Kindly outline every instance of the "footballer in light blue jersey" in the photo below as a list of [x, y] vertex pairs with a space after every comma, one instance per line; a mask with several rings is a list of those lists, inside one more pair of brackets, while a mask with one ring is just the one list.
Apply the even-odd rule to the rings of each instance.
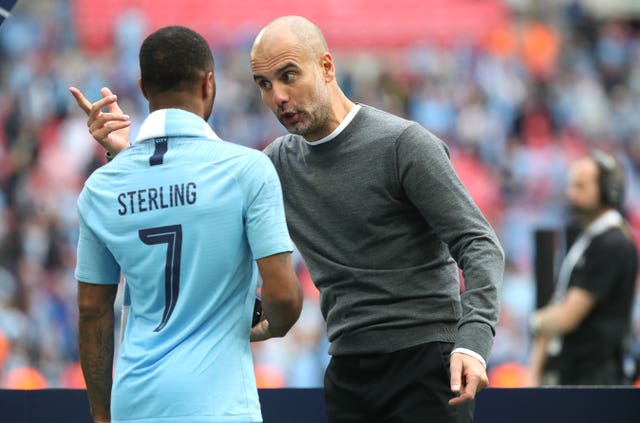
[[112, 422], [262, 422], [249, 339], [258, 273], [255, 259], [293, 250], [286, 226], [280, 183], [270, 160], [261, 152], [220, 140], [200, 117], [176, 108], [154, 111], [145, 121], [135, 144], [119, 153], [110, 163], [95, 171], [87, 181], [78, 201], [80, 229], [76, 278], [84, 283], [119, 284], [121, 270], [129, 291], [131, 307], [116, 365], [111, 403]]

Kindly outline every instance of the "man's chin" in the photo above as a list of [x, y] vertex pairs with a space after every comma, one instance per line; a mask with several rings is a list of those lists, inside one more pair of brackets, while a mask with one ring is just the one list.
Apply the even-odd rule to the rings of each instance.
[[298, 123], [294, 124], [289, 124], [281, 121], [281, 123], [286, 129], [289, 133], [302, 136], [304, 137], [307, 133], [308, 132], [305, 127], [304, 127]]
[[281, 124], [288, 132], [296, 134], [296, 124], [293, 124], [289, 122], [285, 119], [279, 116], [278, 115], [278, 119]]

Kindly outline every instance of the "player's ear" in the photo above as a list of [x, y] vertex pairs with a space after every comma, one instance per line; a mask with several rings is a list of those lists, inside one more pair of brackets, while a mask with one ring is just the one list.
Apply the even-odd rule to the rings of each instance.
[[140, 89], [144, 97], [148, 100], [148, 98], [146, 90], [142, 81], [142, 79], [139, 79], [138, 82]]
[[207, 72], [202, 82], [202, 92], [203, 98], [210, 98], [215, 99], [216, 91], [216, 86], [215, 82], [214, 73], [210, 71], [211, 72]]

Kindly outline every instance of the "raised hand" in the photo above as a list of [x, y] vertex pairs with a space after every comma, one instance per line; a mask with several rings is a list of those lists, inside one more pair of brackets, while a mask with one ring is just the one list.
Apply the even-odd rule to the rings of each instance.
[[[80, 109], [84, 111], [88, 117], [87, 124], [89, 131], [95, 140], [99, 143], [113, 156], [117, 154], [122, 150], [130, 145], [129, 138], [131, 122], [128, 115], [124, 114], [117, 102], [117, 96], [112, 93], [109, 88], [105, 87], [101, 89], [102, 99], [92, 103], [86, 98], [80, 90], [74, 87], [70, 87], [69, 90], [75, 99]], [[107, 108], [107, 112], [102, 111]]]

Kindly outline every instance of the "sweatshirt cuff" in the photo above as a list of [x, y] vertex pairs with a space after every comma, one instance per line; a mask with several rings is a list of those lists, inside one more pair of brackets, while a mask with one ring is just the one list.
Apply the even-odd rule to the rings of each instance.
[[494, 332], [488, 324], [477, 322], [472, 322], [462, 325], [459, 329], [453, 349], [463, 348], [474, 352], [482, 357], [485, 363], [487, 362], [493, 345], [494, 336]]

